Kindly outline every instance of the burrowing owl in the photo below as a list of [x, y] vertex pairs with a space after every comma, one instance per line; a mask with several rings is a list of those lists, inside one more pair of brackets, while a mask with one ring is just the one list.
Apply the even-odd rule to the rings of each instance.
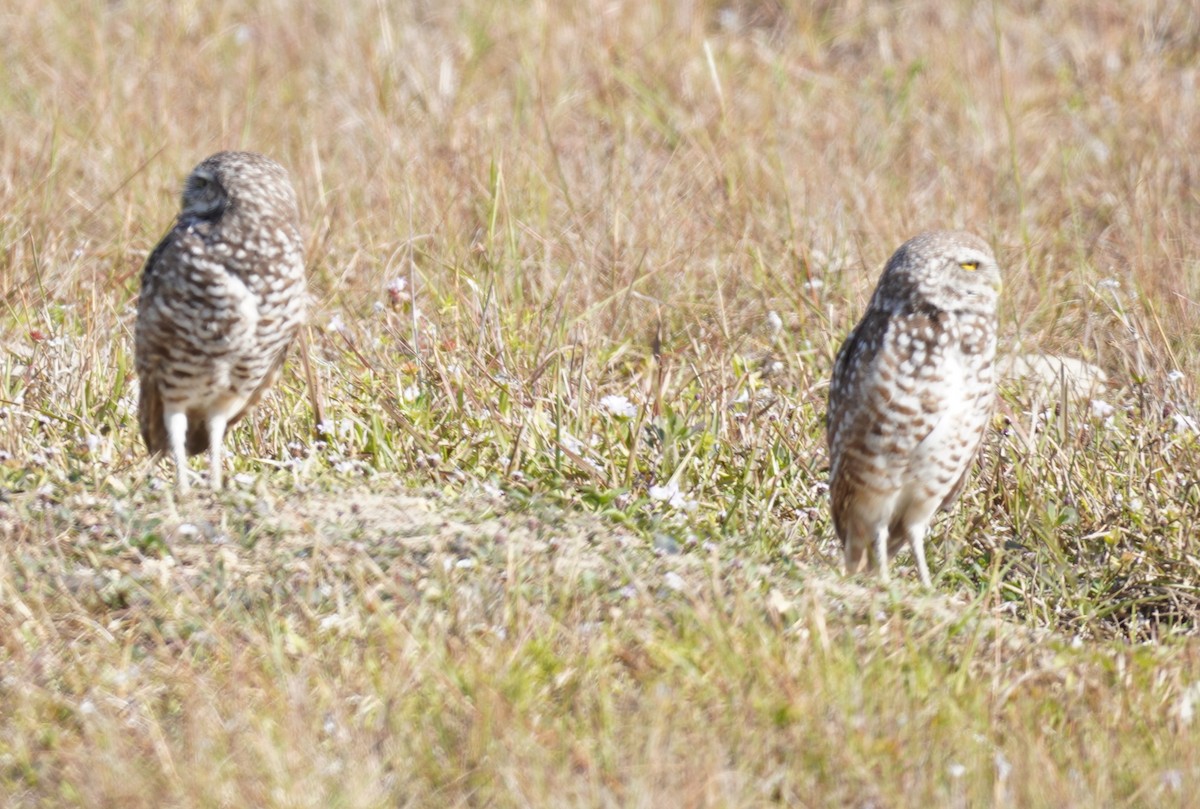
[[888, 558], [907, 542], [912, 548], [923, 584], [931, 586], [924, 550], [924, 538], [936, 511], [950, 507], [960, 493], [992, 412], [994, 397], [993, 363], [996, 345], [996, 310], [1001, 282], [999, 268], [986, 242], [969, 233], [938, 231], [919, 234], [901, 246], [888, 260], [865, 315], [839, 350], [831, 384], [827, 423], [831, 463], [830, 484], [834, 524], [843, 544], [848, 573], [879, 566], [881, 578], [888, 580]]
[[305, 313], [304, 263], [296, 197], [284, 167], [263, 155], [247, 152], [218, 152], [200, 163], [186, 179], [182, 194], [182, 209], [173, 227], [152, 252], [143, 269], [136, 327], [136, 365], [140, 381], [139, 417], [141, 433], [151, 454], [170, 452], [174, 459], [179, 493], [188, 491], [186, 457], [210, 449], [210, 481], [214, 491], [222, 485], [222, 445], [226, 428], [244, 417], [274, 382]]

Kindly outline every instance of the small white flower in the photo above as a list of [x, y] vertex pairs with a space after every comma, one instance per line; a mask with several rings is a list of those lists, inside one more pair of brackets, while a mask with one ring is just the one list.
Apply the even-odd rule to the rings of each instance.
[[822, 289], [824, 286], [824, 281], [818, 278], [814, 278], [804, 283], [804, 289], [810, 291], [814, 291]]
[[686, 588], [686, 583], [683, 578], [673, 571], [668, 571], [664, 576], [663, 583], [670, 589], [676, 592], [683, 592]]
[[334, 422], [327, 418], [319, 422], [317, 426], [317, 432], [321, 435], [333, 435], [335, 428]]
[[375, 301], [373, 304], [373, 313], [378, 314], [383, 312], [387, 309], [381, 301]]
[[1163, 772], [1161, 776], [1163, 785], [1170, 789], [1173, 793], [1177, 793], [1182, 789], [1183, 781], [1182, 773], [1176, 769], [1171, 769]]
[[1172, 712], [1179, 723], [1185, 727], [1190, 726], [1195, 718], [1195, 709], [1197, 700], [1200, 699], [1200, 683], [1194, 683], [1183, 690], [1173, 707]]
[[966, 767], [960, 763], [954, 762], [947, 766], [947, 771], [951, 778], [956, 780], [962, 777], [966, 771]]
[[996, 769], [996, 773], [998, 781], [1005, 781], [1012, 770], [1012, 765], [1007, 759], [1001, 751], [996, 751], [994, 755], [994, 762]]
[[648, 494], [651, 499], [657, 501], [668, 501], [678, 495], [679, 490], [677, 484], [673, 482], [669, 482], [664, 486], [653, 485], [649, 487]]
[[1173, 431], [1183, 433], [1196, 433], [1200, 432], [1200, 428], [1195, 419], [1180, 413], [1172, 413]]
[[356, 462], [352, 460], [344, 460], [333, 464], [334, 471], [340, 474], [347, 474], [355, 471], [357, 467]]
[[1115, 411], [1114, 407], [1105, 401], [1097, 399], [1093, 399], [1090, 403], [1091, 412], [1094, 418], [1105, 419], [1113, 415]]
[[773, 335], [777, 335], [782, 329], [784, 325], [781, 316], [774, 310], [770, 310], [767, 315], [767, 321], [770, 332]]
[[617, 416], [630, 418], [636, 415], [637, 409], [625, 395], [606, 395], [600, 401], [600, 405], [610, 413]]
[[678, 484], [669, 481], [665, 486], [652, 485], [648, 490], [648, 494], [651, 499], [660, 502], [666, 502], [668, 506], [676, 510], [691, 511], [697, 506], [695, 501], [684, 496], [679, 490]]
[[385, 291], [392, 295], [397, 295], [405, 291], [407, 287], [407, 279], [399, 276], [390, 280], [385, 286]]
[[335, 613], [321, 617], [319, 624], [319, 629], [323, 631], [331, 631], [338, 632], [348, 628], [351, 622], [348, 618]]
[[327, 325], [327, 331], [334, 333], [344, 333], [346, 329], [345, 324], [340, 314], [334, 314], [330, 319]]
[[1184, 373], [1178, 370], [1172, 370], [1166, 377], [1167, 381], [1173, 383], [1181, 381], [1184, 377]]
[[579, 454], [583, 452], [585, 448], [582, 442], [570, 433], [562, 432], [560, 441], [563, 447], [568, 451], [575, 454]]
[[400, 393], [401, 401], [408, 403], [416, 400], [420, 394], [420, 388], [415, 384], [411, 384], [402, 389]]

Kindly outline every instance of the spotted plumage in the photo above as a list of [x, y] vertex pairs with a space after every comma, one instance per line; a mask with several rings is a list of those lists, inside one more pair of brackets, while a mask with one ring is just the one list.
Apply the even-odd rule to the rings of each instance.
[[838, 352], [831, 384], [827, 426], [831, 464], [830, 486], [834, 524], [843, 544], [848, 573], [878, 567], [882, 578], [888, 580], [888, 558], [907, 543], [912, 549], [923, 584], [931, 585], [924, 549], [924, 539], [935, 512], [950, 507], [959, 496], [993, 410], [996, 309], [1001, 281], [999, 268], [988, 245], [973, 234], [936, 230], [920, 234], [902, 245], [888, 261], [865, 314]]
[[296, 197], [285, 169], [264, 155], [247, 152], [219, 152], [200, 163], [184, 181], [181, 211], [174, 225], [150, 255], [143, 269], [135, 337], [136, 366], [140, 380], [139, 420], [142, 437], [151, 453], [173, 455], [180, 494], [189, 491], [186, 457], [209, 450], [211, 488], [222, 488], [222, 446], [226, 428], [243, 418], [276, 380], [288, 348], [304, 318], [305, 289], [303, 250]]

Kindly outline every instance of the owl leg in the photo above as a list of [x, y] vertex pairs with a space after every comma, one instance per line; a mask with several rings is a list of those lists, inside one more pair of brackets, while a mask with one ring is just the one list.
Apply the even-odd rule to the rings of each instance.
[[189, 490], [187, 459], [185, 448], [187, 429], [187, 416], [185, 411], [165, 408], [163, 417], [170, 449], [176, 468], [176, 485], [178, 494], [182, 496], [188, 494]]
[[911, 547], [917, 566], [921, 581], [925, 588], [932, 589], [932, 583], [926, 559], [924, 541], [928, 528], [928, 524], [919, 524], [905, 527], [905, 532], [907, 540]]
[[227, 424], [227, 419], [224, 413], [214, 413], [209, 416], [207, 421], [210, 443], [210, 484], [213, 491], [220, 491], [223, 483], [222, 476], [222, 453], [224, 435]]
[[890, 581], [888, 554], [888, 546], [889, 532], [887, 524], [882, 524], [875, 530], [875, 560], [879, 567], [880, 578], [882, 582], [886, 584]]

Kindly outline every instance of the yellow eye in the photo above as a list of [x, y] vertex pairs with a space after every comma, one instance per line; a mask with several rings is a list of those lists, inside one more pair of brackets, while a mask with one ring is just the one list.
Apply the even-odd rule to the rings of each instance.
[[965, 262], [961, 262], [960, 265], [962, 268], [968, 271], [977, 271], [979, 264], [975, 261], [969, 261]]

